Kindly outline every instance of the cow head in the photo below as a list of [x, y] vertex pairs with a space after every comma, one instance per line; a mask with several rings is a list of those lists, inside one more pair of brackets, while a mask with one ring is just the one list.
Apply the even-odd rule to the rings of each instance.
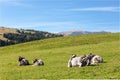
[[20, 61], [25, 58], [20, 56], [19, 55], [18, 61]]
[[34, 59], [33, 62], [34, 63], [38, 61], [38, 59]]

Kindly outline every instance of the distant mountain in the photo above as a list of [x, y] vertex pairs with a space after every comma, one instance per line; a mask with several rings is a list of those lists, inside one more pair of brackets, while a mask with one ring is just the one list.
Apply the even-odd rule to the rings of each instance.
[[4, 46], [8, 45], [21, 43], [26, 42], [37, 40], [38, 40], [49, 38], [60, 37], [63, 35], [55, 34], [51, 33], [42, 31], [30, 30], [29, 30], [19, 29], [21, 30], [17, 29], [2, 27], [1, 25], [0, 30], [0, 46]]
[[86, 34], [93, 34], [106, 33], [111, 33], [109, 32], [104, 31], [96, 32], [84, 31], [77, 30], [73, 30], [71, 31], [70, 31], [61, 32], [57, 33], [65, 36], [73, 35]]

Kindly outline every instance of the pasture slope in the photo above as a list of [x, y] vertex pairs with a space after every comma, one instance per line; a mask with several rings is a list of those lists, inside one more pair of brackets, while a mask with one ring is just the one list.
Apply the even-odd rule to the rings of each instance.
[[[0, 80], [38, 80], [42, 79], [53, 80], [58, 80], [79, 79], [120, 79], [120, 72], [119, 74], [120, 68], [120, 49], [119, 51], [120, 45], [119, 37], [120, 33], [110, 33], [108, 34], [90, 34], [84, 35], [70, 36], [55, 38], [41, 40], [30, 42], [14, 45], [4, 47], [0, 47]], [[90, 53], [94, 53], [99, 55], [103, 57], [104, 59], [104, 63], [102, 63], [96, 66], [89, 66], [78, 68], [79, 67], [68, 68], [67, 66], [68, 60], [71, 56], [71, 54], [83, 55]], [[19, 56], [23, 56], [28, 59], [31, 64], [32, 64], [32, 60], [35, 58], [39, 58], [43, 60], [45, 63], [45, 65], [43, 66], [30, 66], [32, 65], [26, 66], [21, 66], [23, 67], [18, 66], [18, 61], [17, 63], [18, 57]]]

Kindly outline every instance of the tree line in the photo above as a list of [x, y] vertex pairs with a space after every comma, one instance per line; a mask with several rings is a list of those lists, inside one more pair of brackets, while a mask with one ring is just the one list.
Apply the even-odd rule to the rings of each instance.
[[3, 46], [15, 44], [26, 42], [32, 41], [35, 40], [39, 40], [48, 38], [61, 37], [64, 35], [59, 35], [51, 33], [41, 31], [29, 30], [17, 30], [17, 33], [9, 33], [3, 34], [3, 37], [9, 39], [6, 41], [0, 40], [0, 46]]

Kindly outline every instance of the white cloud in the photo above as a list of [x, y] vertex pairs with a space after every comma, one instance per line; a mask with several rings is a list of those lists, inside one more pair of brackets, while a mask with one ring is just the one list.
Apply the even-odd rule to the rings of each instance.
[[77, 8], [69, 9], [69, 11], [106, 11], [115, 12], [119, 12], [120, 11], [120, 7], [90, 7], [88, 8]]
[[11, 6], [15, 6], [26, 7], [30, 7], [32, 6], [28, 4], [23, 2], [22, 0], [0, 0], [0, 5]]
[[0, 2], [4, 2], [11, 1], [19, 1], [17, 0], [0, 0]]

